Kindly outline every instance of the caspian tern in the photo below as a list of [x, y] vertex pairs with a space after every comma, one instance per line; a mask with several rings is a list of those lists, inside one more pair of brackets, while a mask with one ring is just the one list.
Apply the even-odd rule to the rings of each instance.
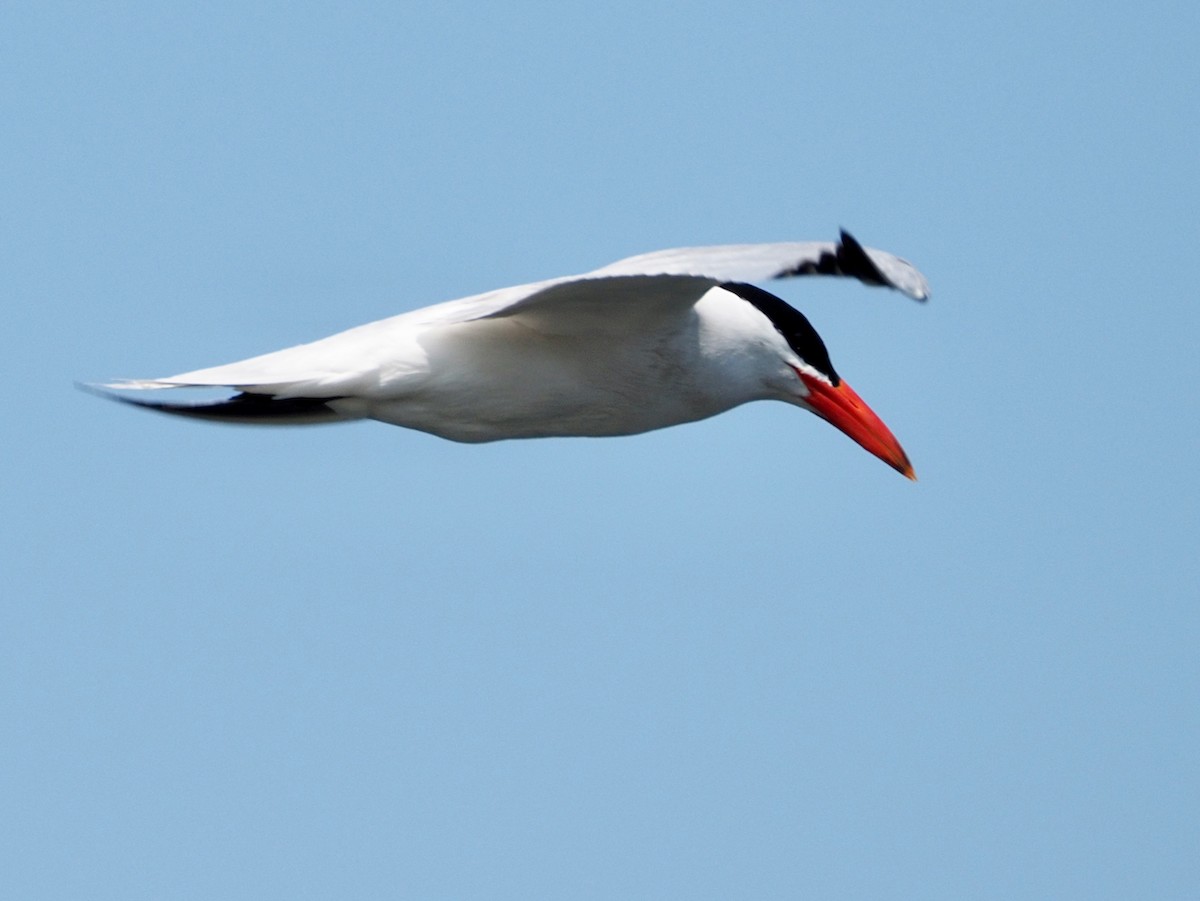
[[847, 276], [925, 301], [929, 293], [926, 279], [908, 263], [891, 254], [863, 246], [843, 230], [840, 241], [711, 246], [664, 250], [624, 259], [587, 273], [505, 288], [400, 314], [312, 342], [237, 362], [158, 379], [121, 381], [98, 387], [126, 392], [203, 386], [236, 389], [236, 395], [214, 402], [186, 403], [104, 393], [121, 401], [171, 414], [233, 423], [298, 424], [373, 419], [468, 443], [531, 437], [628, 435], [706, 418], [753, 400], [779, 399], [816, 413], [905, 476], [915, 478], [910, 461], [892, 433], [835, 371], [824, 343], [803, 313], [750, 282], [804, 275]]

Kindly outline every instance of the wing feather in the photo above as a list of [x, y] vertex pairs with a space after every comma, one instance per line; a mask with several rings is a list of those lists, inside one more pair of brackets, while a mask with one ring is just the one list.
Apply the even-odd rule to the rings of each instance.
[[801, 242], [676, 248], [629, 257], [584, 274], [546, 280], [492, 291], [419, 309], [364, 325], [312, 342], [236, 362], [159, 379], [121, 381], [104, 387], [120, 389], [160, 389], [195, 386], [220, 386], [280, 397], [328, 398], [371, 394], [409, 374], [418, 374], [426, 359], [421, 337], [479, 320], [510, 318], [549, 334], [589, 334], [636, 329], [686, 311], [712, 287], [728, 281], [752, 282], [806, 275], [844, 276], [897, 290], [919, 301], [930, 296], [926, 280], [911, 264], [885, 251], [864, 247], [843, 230], [840, 242]]
[[588, 273], [588, 277], [660, 274], [702, 276], [719, 281], [737, 281], [754, 282], [805, 275], [826, 275], [852, 277], [869, 284], [893, 288], [916, 300], [923, 301], [929, 297], [929, 286], [923, 275], [905, 260], [882, 250], [864, 247], [851, 235], [843, 229], [840, 242], [804, 242], [728, 245], [681, 248], [653, 252], [624, 259]]

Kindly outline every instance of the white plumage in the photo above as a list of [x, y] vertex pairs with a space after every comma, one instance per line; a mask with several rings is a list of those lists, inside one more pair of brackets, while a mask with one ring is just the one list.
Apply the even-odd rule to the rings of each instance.
[[[778, 398], [830, 415], [811, 404], [812, 381], [839, 388], [824, 346], [803, 317], [778, 299], [743, 283], [807, 274], [843, 275], [897, 289], [920, 301], [928, 297], [927, 281], [909, 263], [882, 251], [864, 248], [844, 232], [840, 243], [811, 242], [684, 248], [639, 255], [581, 274], [497, 290], [404, 313], [305, 344], [232, 363], [162, 378], [111, 383], [121, 400], [175, 414], [226, 421], [296, 423], [370, 418], [466, 442], [541, 436], [600, 436], [630, 434], [708, 417], [750, 400]], [[194, 386], [227, 386], [241, 393], [217, 403], [187, 404], [142, 397], [142, 392]]]

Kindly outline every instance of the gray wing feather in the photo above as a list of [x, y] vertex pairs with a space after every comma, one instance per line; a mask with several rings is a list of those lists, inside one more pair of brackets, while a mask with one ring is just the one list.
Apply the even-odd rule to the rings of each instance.
[[929, 286], [923, 275], [905, 260], [881, 250], [865, 247], [843, 229], [840, 242], [800, 242], [681, 248], [644, 254], [621, 260], [589, 273], [588, 277], [632, 275], [683, 275], [707, 277], [717, 281], [763, 281], [805, 275], [825, 275], [851, 277], [868, 284], [893, 288], [916, 300], [925, 301], [929, 296]]

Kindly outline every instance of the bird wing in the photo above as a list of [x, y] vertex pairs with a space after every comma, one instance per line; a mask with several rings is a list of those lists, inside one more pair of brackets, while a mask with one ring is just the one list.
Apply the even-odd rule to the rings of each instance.
[[528, 286], [518, 294], [505, 296], [505, 291], [471, 300], [481, 304], [472, 318], [515, 318], [544, 332], [570, 334], [633, 331], [670, 316], [682, 314], [713, 287], [726, 282], [754, 282], [808, 275], [853, 277], [867, 284], [892, 288], [922, 302], [930, 295], [927, 281], [911, 264], [889, 253], [860, 245], [849, 233], [841, 231], [841, 241], [706, 246], [663, 250], [624, 259], [582, 275]]
[[627, 258], [583, 274], [505, 288], [431, 306], [367, 324], [312, 342], [232, 363], [158, 379], [115, 382], [105, 387], [128, 389], [152, 389], [191, 386], [226, 386], [280, 396], [330, 397], [367, 392], [404, 374], [405, 366], [419, 368], [424, 359], [421, 337], [483, 319], [511, 319], [547, 334], [584, 334], [629, 332], [686, 312], [712, 287], [728, 281], [760, 281], [806, 275], [842, 276], [895, 289], [919, 301], [929, 296], [927, 281], [911, 264], [889, 253], [863, 246], [843, 230], [840, 242], [803, 242], [695, 247], [664, 250]]
[[887, 252], [862, 246], [852, 235], [842, 230], [839, 242], [803, 242], [729, 245], [682, 248], [652, 252], [621, 260], [589, 273], [587, 277], [605, 277], [631, 275], [679, 275], [702, 276], [718, 281], [763, 281], [805, 275], [825, 275], [851, 277], [868, 284], [893, 288], [918, 301], [929, 298], [929, 286], [924, 276], [907, 261]]
[[375, 393], [379, 388], [424, 370], [430, 346], [446, 347], [445, 341], [469, 343], [471, 337], [486, 331], [478, 327], [485, 321], [504, 321], [528, 327], [545, 335], [595, 336], [638, 333], [690, 309], [718, 280], [689, 276], [572, 276], [508, 288], [434, 305], [363, 325], [308, 343], [231, 363], [161, 378], [112, 382], [100, 387], [122, 390], [141, 390], [189, 387], [231, 387], [254, 393], [269, 393], [279, 397], [332, 397]]
[[698, 275], [663, 274], [588, 275], [545, 286], [521, 299], [475, 320], [498, 320], [513, 321], [546, 335], [594, 336], [603, 335], [633, 335], [648, 332], [656, 327], [687, 314], [708, 291], [719, 284], [720, 280]]

